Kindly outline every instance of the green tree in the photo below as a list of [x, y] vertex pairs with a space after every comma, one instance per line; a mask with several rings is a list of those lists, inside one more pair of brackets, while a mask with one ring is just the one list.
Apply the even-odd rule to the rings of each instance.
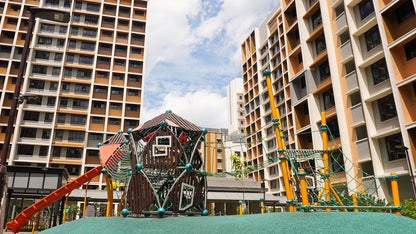
[[416, 219], [416, 201], [415, 201], [411, 199], [408, 199], [401, 201], [401, 205], [403, 209], [401, 213], [404, 216], [406, 216], [410, 218]]
[[243, 164], [240, 159], [236, 154], [232, 154], [230, 158], [231, 158], [232, 164], [232, 168], [235, 172], [234, 176], [240, 178], [244, 177], [243, 176], [241, 172], [242, 170]]

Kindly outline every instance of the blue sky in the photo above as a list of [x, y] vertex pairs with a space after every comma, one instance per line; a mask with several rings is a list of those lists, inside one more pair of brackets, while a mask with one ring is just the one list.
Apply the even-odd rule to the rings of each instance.
[[146, 49], [144, 95], [143, 104], [142, 121], [146, 121], [168, 109], [198, 125], [206, 127], [226, 127], [226, 85], [233, 79], [241, 76], [241, 57], [240, 46], [249, 33], [266, 18], [279, 1], [272, 0], [153, 0], [149, 1]]

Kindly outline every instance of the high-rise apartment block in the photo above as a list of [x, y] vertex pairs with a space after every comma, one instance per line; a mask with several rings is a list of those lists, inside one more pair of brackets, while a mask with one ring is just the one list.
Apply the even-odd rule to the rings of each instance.
[[[71, 21], [67, 24], [37, 19], [30, 47], [30, 52], [22, 89], [22, 93], [27, 97], [19, 107], [8, 163], [14, 165], [21, 165], [47, 167], [66, 167], [72, 176], [77, 176], [100, 163], [98, 155], [97, 143], [102, 142], [120, 130], [124, 131], [139, 125], [142, 96], [143, 70], [147, 7], [147, 0], [8, 0], [0, 2], [0, 79], [1, 88], [0, 111], [0, 141], [3, 141], [19, 65], [28, 24], [29, 8], [34, 7], [52, 8], [66, 11], [71, 14]], [[95, 186], [102, 185], [94, 179]]]
[[227, 116], [228, 134], [231, 135], [240, 134], [244, 134], [244, 113], [243, 86], [243, 82], [241, 78], [236, 78], [230, 82], [227, 86], [227, 111], [228, 115]]
[[[400, 197], [404, 198], [413, 196], [412, 188], [409, 172], [415, 169], [416, 139], [416, 29], [415, 0], [282, 0], [281, 5], [277, 6], [262, 24], [251, 33], [241, 46], [242, 58], [246, 141], [248, 145], [247, 164], [259, 165], [266, 161], [268, 156], [277, 154], [277, 146], [273, 127], [270, 102], [265, 79], [261, 71], [271, 70], [273, 97], [281, 117], [283, 133], [289, 137], [284, 139], [287, 149], [322, 149], [322, 141], [319, 129], [321, 124], [321, 112], [326, 112], [327, 124], [336, 142], [329, 142], [329, 150], [335, 150], [335, 143], [340, 147], [345, 156], [330, 165], [341, 165], [351, 161], [364, 171], [380, 179], [388, 177], [391, 172], [395, 172], [399, 175]], [[266, 168], [254, 171], [249, 175], [260, 181], [265, 180], [270, 192], [284, 196], [285, 192], [280, 165], [276, 162]], [[389, 184], [384, 182], [377, 195], [390, 199]], [[368, 183], [367, 178], [361, 177], [363, 184]], [[345, 173], [339, 173], [340, 178], [345, 177]]]

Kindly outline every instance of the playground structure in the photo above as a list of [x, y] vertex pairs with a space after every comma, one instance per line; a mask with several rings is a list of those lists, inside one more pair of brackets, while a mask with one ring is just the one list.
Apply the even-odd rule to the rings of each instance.
[[[102, 173], [106, 181], [108, 194], [107, 211], [107, 216], [112, 216], [113, 191], [112, 184], [113, 179], [125, 184], [118, 211], [116, 216], [142, 216], [156, 215], [161, 216], [174, 214], [203, 215], [208, 215], [207, 204], [207, 191], [206, 176], [230, 176], [245, 175], [250, 171], [256, 170], [280, 163], [282, 170], [287, 199], [287, 205], [290, 212], [301, 210], [306, 212], [324, 209], [328, 211], [335, 209], [343, 211], [363, 209], [391, 209], [396, 214], [400, 214], [400, 203], [397, 182], [397, 175], [392, 174], [390, 178], [392, 186], [393, 206], [378, 205], [373, 196], [386, 179], [380, 182], [364, 183], [362, 179], [364, 172], [357, 167], [351, 162], [347, 162], [343, 165], [339, 164], [339, 157], [348, 160], [339, 149], [329, 152], [328, 147], [328, 136], [332, 138], [330, 130], [326, 124], [325, 113], [322, 114], [322, 124], [320, 130], [322, 134], [323, 144], [323, 150], [303, 149], [297, 150], [285, 149], [282, 132], [279, 113], [272, 107], [273, 122], [278, 146], [279, 157], [270, 156], [268, 161], [255, 165], [250, 165], [245, 169], [236, 171], [210, 174], [205, 172], [204, 161], [198, 149], [207, 131], [202, 129], [168, 110], [162, 114], [133, 129], [127, 130], [127, 136], [121, 131], [98, 146], [100, 154], [101, 165], [79, 177], [26, 209], [12, 221], [6, 224], [7, 229], [17, 232], [23, 227], [41, 210]], [[270, 97], [272, 94], [269, 71], [264, 71]], [[264, 198], [259, 201], [264, 213]], [[275, 106], [273, 98], [270, 98], [271, 106]], [[372, 205], [358, 205], [362, 202]], [[240, 213], [242, 209], [240, 201]]]

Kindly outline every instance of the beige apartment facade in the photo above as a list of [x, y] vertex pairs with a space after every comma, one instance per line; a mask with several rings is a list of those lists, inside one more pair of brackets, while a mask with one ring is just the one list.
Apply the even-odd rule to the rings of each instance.
[[[326, 112], [327, 124], [334, 137], [334, 142], [329, 142], [329, 149], [334, 151], [337, 144], [345, 156], [330, 164], [347, 164], [352, 162], [365, 172], [382, 180], [392, 172], [399, 174], [400, 193], [402, 198], [414, 197], [409, 173], [416, 168], [414, 159], [416, 136], [415, 120], [416, 113], [413, 107], [416, 99], [416, 28], [415, 1], [409, 0], [388, 1], [376, 0], [357, 1], [343, 0], [283, 0], [262, 24], [251, 33], [241, 45], [242, 55], [242, 62], [247, 152], [247, 165], [260, 165], [271, 156], [277, 156], [277, 146], [273, 126], [268, 92], [262, 71], [270, 69], [275, 103], [281, 117], [283, 134], [287, 136], [284, 140], [287, 149], [323, 149], [320, 130], [322, 112]], [[280, 163], [276, 163], [254, 171], [249, 175], [259, 181], [265, 181], [270, 192], [279, 195], [285, 195]], [[384, 183], [379, 190], [378, 196], [390, 200], [390, 187]], [[363, 184], [370, 183], [370, 178], [360, 176]], [[338, 176], [350, 180], [343, 171]]]
[[[144, 0], [8, 0], [0, 2], [0, 81], [1, 85], [0, 108], [0, 144], [3, 141], [16, 79], [28, 23], [30, 7], [40, 7], [57, 9], [69, 12], [72, 20], [66, 24], [37, 19], [30, 47], [31, 48], [21, 93], [30, 96], [19, 105], [8, 163], [9, 165], [66, 168], [73, 179], [99, 164], [97, 144], [117, 133], [138, 126], [140, 119], [140, 112], [142, 103], [147, 5], [148, 1]], [[95, 178], [89, 186], [102, 187], [101, 178]]]

